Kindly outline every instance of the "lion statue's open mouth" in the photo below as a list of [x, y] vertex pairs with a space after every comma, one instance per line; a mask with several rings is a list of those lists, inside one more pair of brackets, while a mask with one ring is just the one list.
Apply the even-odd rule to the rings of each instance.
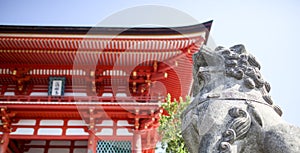
[[228, 49], [222, 47], [218, 47], [214, 50], [204, 47], [199, 52], [194, 55], [194, 82], [193, 89], [195, 98], [188, 108], [182, 113], [182, 133], [188, 148], [190, 152], [194, 153], [201, 152], [209, 153], [216, 152], [236, 152], [255, 153], [282, 152], [286, 153], [291, 152], [300, 152], [300, 130], [294, 126], [290, 126], [281, 119], [282, 112], [280, 108], [274, 104], [269, 93], [271, 88], [269, 83], [264, 81], [260, 73], [261, 66], [257, 61], [254, 56], [247, 52], [243, 45], [236, 45]]

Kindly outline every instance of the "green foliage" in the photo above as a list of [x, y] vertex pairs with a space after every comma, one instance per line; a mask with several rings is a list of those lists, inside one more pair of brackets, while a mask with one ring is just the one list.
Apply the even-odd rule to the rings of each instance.
[[166, 102], [162, 104], [162, 108], [170, 114], [168, 115], [162, 115], [160, 121], [159, 133], [161, 134], [162, 138], [161, 140], [163, 145], [165, 144], [166, 150], [167, 153], [188, 153], [187, 148], [185, 147], [183, 139], [181, 133], [181, 123], [180, 116], [183, 110], [188, 106], [190, 102], [190, 98], [186, 96], [186, 101], [185, 101], [181, 98], [180, 97], [179, 102], [175, 100], [171, 102], [171, 98], [170, 94], [168, 94], [166, 100]]

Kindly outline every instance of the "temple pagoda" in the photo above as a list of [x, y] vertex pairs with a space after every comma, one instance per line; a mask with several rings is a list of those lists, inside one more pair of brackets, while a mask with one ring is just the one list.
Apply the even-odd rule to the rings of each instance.
[[144, 28], [138, 27], [129, 28], [111, 27], [78, 27], [56, 26], [10, 26], [4, 25], [0, 26], [0, 125], [0, 153], [123, 153], [132, 152], [154, 153], [159, 137], [157, 131], [160, 116], [163, 112], [160, 106], [164, 102], [165, 96], [169, 93], [176, 99], [191, 94], [193, 80], [192, 75], [192, 56], [207, 40], [212, 23], [211, 21], [201, 24], [178, 27], [148, 27]]

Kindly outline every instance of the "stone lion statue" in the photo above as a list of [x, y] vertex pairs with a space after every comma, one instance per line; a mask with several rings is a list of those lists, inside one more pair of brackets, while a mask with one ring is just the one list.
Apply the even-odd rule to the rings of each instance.
[[243, 45], [236, 45], [228, 49], [222, 47], [218, 47], [214, 50], [204, 47], [194, 56], [194, 89], [196, 95], [194, 100], [182, 114], [182, 134], [189, 152], [194, 153], [300, 153], [300, 129], [285, 122], [281, 119], [282, 112], [280, 108], [274, 104], [269, 94], [270, 89], [270, 84], [262, 79], [260, 72], [261, 67], [254, 56], [247, 52]]

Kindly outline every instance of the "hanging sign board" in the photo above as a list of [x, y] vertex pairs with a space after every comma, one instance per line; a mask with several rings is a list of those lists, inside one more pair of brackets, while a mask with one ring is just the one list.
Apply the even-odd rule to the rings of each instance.
[[65, 77], [50, 77], [49, 80], [48, 95], [51, 96], [62, 96], [64, 95], [65, 81]]

